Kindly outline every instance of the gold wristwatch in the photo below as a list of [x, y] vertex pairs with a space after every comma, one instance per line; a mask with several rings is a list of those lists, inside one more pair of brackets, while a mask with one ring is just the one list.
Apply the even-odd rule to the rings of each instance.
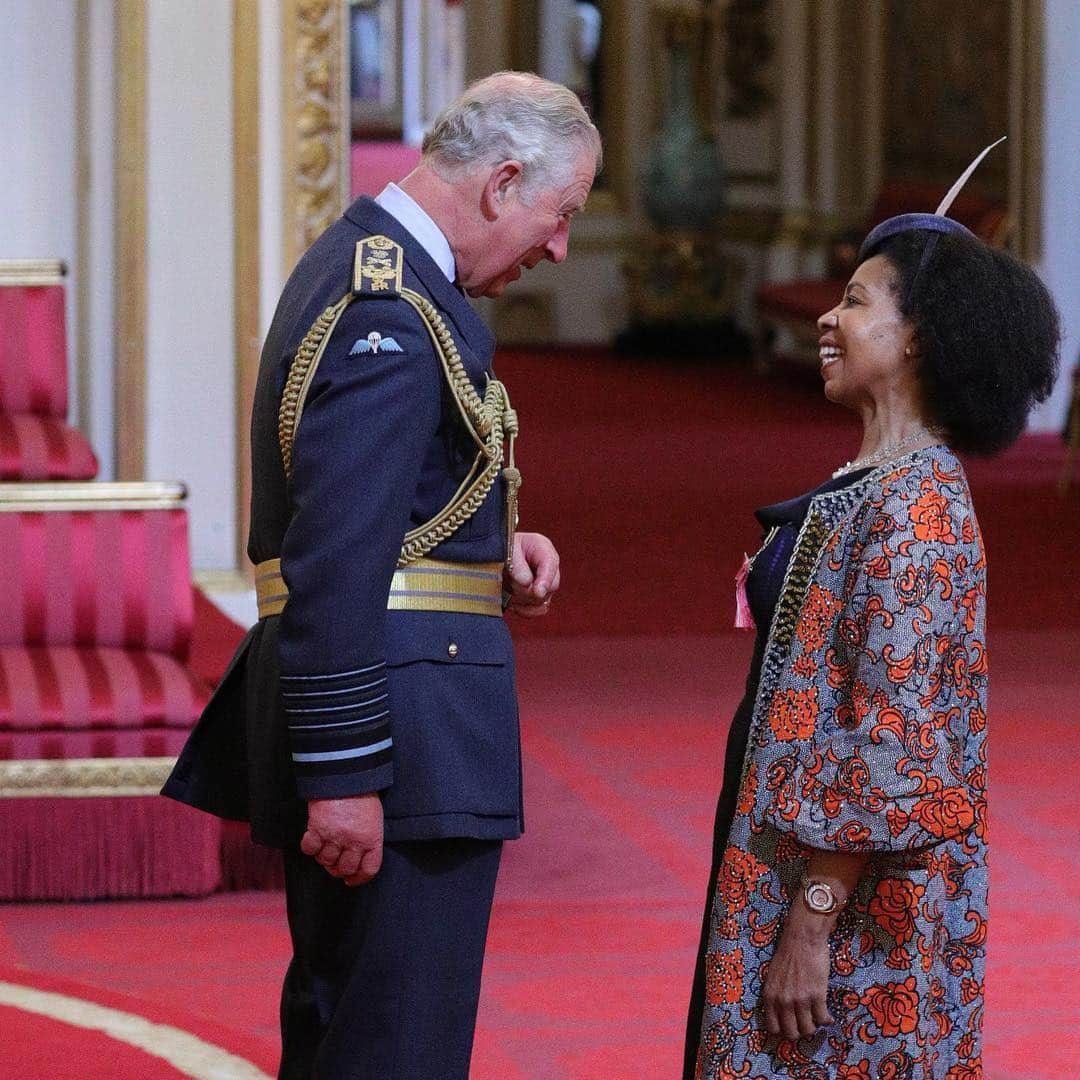
[[844, 906], [844, 902], [840, 901], [832, 888], [828, 883], [808, 878], [804, 878], [802, 885], [803, 898], [808, 908], [815, 913], [826, 915], [834, 913]]

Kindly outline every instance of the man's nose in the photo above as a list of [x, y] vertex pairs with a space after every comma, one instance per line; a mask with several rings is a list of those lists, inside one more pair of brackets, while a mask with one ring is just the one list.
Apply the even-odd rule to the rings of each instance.
[[565, 225], [561, 225], [545, 245], [545, 257], [556, 264], [560, 263], [566, 258], [568, 247], [569, 228]]

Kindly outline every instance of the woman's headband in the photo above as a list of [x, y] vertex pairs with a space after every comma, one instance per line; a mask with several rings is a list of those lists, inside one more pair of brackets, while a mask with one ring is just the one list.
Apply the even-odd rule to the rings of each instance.
[[954, 219], [945, 216], [953, 202], [976, 168], [989, 151], [1004, 141], [1003, 137], [982, 150], [953, 185], [943, 199], [934, 213], [911, 213], [894, 216], [876, 225], [865, 238], [859, 250], [858, 261], [861, 262], [875, 254], [886, 240], [900, 233], [912, 231], [918, 231], [932, 234], [933, 243], [928, 244], [921, 264], [927, 262], [936, 243], [937, 235], [948, 233], [972, 236], [971, 231]]

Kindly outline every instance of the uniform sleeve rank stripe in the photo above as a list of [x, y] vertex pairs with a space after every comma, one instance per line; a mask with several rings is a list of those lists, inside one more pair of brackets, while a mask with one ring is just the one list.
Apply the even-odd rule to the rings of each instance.
[[295, 762], [328, 762], [367, 756], [392, 747], [392, 740], [388, 738], [370, 746], [358, 747], [345, 750], [306, 754], [307, 753], [295, 753], [291, 756]]
[[357, 675], [365, 674], [379, 670], [385, 667], [385, 660], [368, 666], [336, 673], [300, 675], [282, 675], [280, 678], [282, 682], [302, 682], [306, 681], [342, 679]]
[[371, 699], [334, 706], [302, 708], [286, 706], [286, 712], [290, 715], [343, 712], [349, 710], [361, 710], [388, 697], [388, 694], [384, 694], [379, 698]]
[[352, 726], [366, 726], [389, 715], [390, 710], [386, 709], [369, 717], [361, 718], [353, 718], [348, 720], [329, 723], [309, 724], [289, 724], [289, 730], [299, 733], [305, 733], [325, 729], [335, 729]]
[[346, 776], [378, 776], [385, 767], [392, 765], [392, 747], [388, 747], [360, 758], [314, 762], [316, 763], [294, 762], [293, 768], [299, 780], [327, 781]]
[[282, 691], [282, 696], [292, 698], [330, 697], [345, 694], [358, 693], [385, 684], [388, 679], [384, 676], [373, 681], [358, 685], [337, 689], [323, 689], [299, 691]]

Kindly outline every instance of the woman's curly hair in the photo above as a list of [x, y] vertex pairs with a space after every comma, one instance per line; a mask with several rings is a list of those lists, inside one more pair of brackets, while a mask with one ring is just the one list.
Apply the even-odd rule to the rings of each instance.
[[[891, 237], [873, 252], [885, 256], [895, 269], [894, 289], [901, 313], [914, 327], [919, 379], [927, 418], [956, 450], [989, 455], [1008, 447], [1023, 432], [1031, 407], [1049, 397], [1058, 369], [1060, 330], [1058, 314], [1050, 294], [1034, 271], [1011, 255], [966, 235], [909, 232]], [[935, 245], [923, 265], [924, 249], [928, 241]]]

